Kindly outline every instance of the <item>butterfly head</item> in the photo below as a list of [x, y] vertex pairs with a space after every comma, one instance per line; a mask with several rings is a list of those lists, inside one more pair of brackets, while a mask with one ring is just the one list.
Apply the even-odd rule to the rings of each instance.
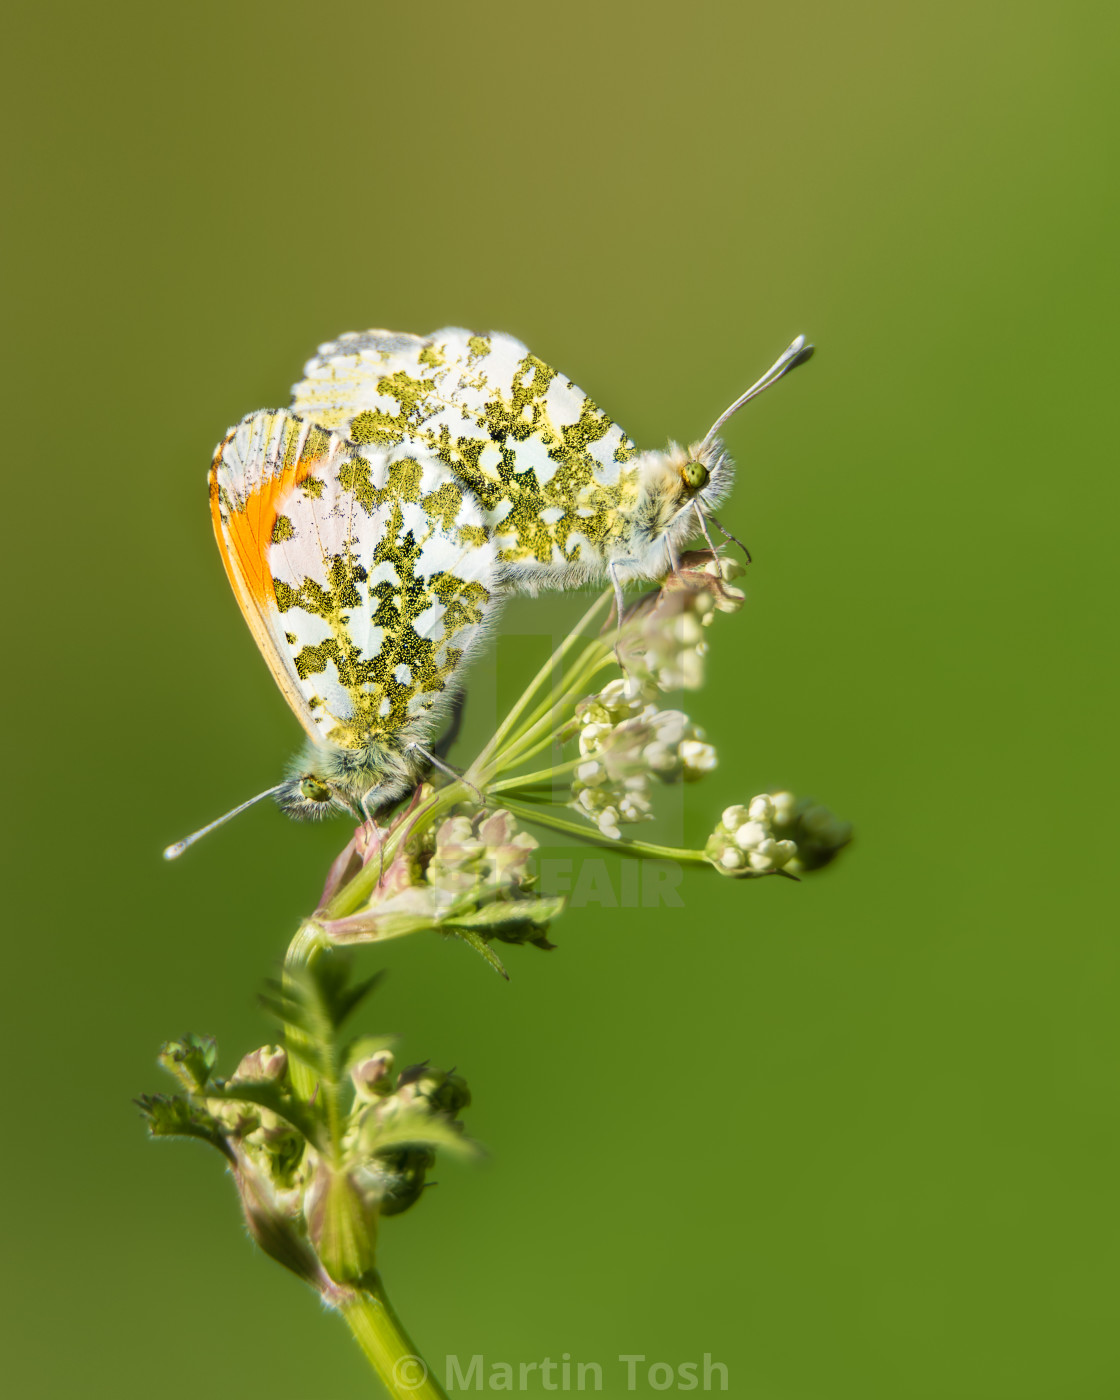
[[286, 814], [298, 820], [318, 820], [341, 814], [355, 816], [360, 820], [397, 800], [415, 782], [415, 765], [409, 763], [398, 745], [372, 742], [363, 748], [347, 749], [321, 743], [309, 743], [294, 764], [289, 777], [275, 792], [276, 802]]
[[694, 494], [702, 490], [709, 484], [711, 477], [707, 466], [702, 460], [690, 454], [681, 468], [681, 477], [686, 491]]
[[726, 497], [732, 484], [734, 463], [719, 440], [710, 438], [691, 445], [684, 454], [680, 452], [678, 470], [681, 484], [680, 501], [682, 510], [698, 497], [706, 505], [716, 505]]

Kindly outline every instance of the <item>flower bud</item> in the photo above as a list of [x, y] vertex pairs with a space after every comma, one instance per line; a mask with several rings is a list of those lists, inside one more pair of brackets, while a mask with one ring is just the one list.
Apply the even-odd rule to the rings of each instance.
[[[721, 873], [748, 876], [759, 876], [778, 872], [801, 873], [818, 869], [830, 862], [851, 839], [851, 825], [838, 821], [826, 808], [806, 800], [799, 802], [793, 794], [783, 790], [774, 793], [757, 795], [745, 806], [735, 805], [725, 809], [705, 848], [705, 854]], [[738, 852], [742, 858], [732, 859], [731, 851]]]
[[765, 842], [770, 833], [769, 824], [759, 820], [750, 820], [741, 825], [734, 833], [734, 839], [739, 848], [745, 851], [755, 849]]
[[390, 1079], [394, 1058], [390, 1051], [382, 1050], [354, 1065], [350, 1072], [352, 1082], [357, 1093], [364, 1101], [373, 1101], [392, 1092]]
[[287, 1053], [282, 1047], [265, 1046], [245, 1055], [240, 1062], [232, 1077], [232, 1082], [282, 1080], [287, 1070]]
[[241, 1202], [245, 1222], [251, 1236], [259, 1247], [273, 1259], [325, 1293], [330, 1291], [330, 1283], [308, 1241], [298, 1208], [284, 1203], [278, 1194], [268, 1174], [242, 1154], [232, 1172]]
[[684, 776], [688, 779], [693, 779], [713, 770], [717, 765], [717, 757], [715, 748], [711, 744], [693, 739], [682, 741], [680, 748], [680, 755], [684, 765]]

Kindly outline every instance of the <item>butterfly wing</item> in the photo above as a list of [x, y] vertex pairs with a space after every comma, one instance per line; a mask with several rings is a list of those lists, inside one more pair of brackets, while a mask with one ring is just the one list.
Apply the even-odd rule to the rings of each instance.
[[378, 330], [350, 334], [323, 346], [305, 368], [305, 378], [293, 388], [293, 409], [358, 441], [389, 449], [409, 443], [441, 461], [484, 504], [502, 564], [543, 583], [574, 565], [592, 569], [606, 556], [612, 541], [622, 537], [637, 498], [637, 474], [625, 466], [637, 454], [633, 443], [583, 392], [510, 336], [447, 328], [424, 338]]
[[479, 507], [443, 464], [410, 449], [373, 452], [296, 415], [281, 411], [251, 414], [219, 444], [210, 475], [213, 524], [228, 576], [249, 626], [284, 696], [312, 739], [356, 750], [390, 738], [449, 698], [462, 666], [496, 616], [497, 559]]

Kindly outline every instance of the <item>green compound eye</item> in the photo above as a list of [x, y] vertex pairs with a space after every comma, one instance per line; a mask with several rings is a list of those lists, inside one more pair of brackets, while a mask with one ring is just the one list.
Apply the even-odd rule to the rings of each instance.
[[300, 796], [308, 801], [318, 803], [327, 802], [331, 800], [333, 796], [331, 789], [314, 777], [309, 776], [303, 778], [300, 783]]
[[699, 491], [707, 485], [710, 479], [710, 474], [704, 465], [698, 461], [690, 458], [681, 469], [682, 478], [686, 486], [692, 491]]

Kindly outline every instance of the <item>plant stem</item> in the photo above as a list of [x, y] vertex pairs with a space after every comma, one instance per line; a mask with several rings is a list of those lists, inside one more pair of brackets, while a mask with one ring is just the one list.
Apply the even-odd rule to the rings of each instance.
[[585, 756], [580, 755], [549, 768], [492, 783], [487, 787], [490, 793], [499, 793], [547, 781], [557, 776], [571, 771], [579, 765], [588, 761]]
[[424, 1362], [396, 1315], [386, 1295], [379, 1276], [374, 1274], [367, 1286], [354, 1294], [352, 1301], [341, 1304], [340, 1309], [358, 1343], [390, 1395], [396, 1400], [446, 1400], [445, 1392]]
[[[285, 982], [291, 972], [300, 972], [311, 964], [322, 950], [322, 936], [315, 923], [309, 919], [301, 925], [291, 942], [285, 956], [283, 974]], [[289, 1051], [289, 1073], [292, 1085], [298, 1098], [305, 1103], [309, 1102], [316, 1090], [318, 1081], [316, 1076], [302, 1058], [303, 1042], [295, 1027], [286, 1025], [285, 1032], [286, 1045]]]
[[383, 871], [390, 865], [400, 843], [410, 835], [415, 824], [422, 819], [427, 824], [435, 820], [442, 811], [473, 795], [471, 787], [462, 781], [457, 781], [437, 790], [425, 805], [413, 812], [385, 841], [381, 857], [370, 860], [354, 878], [337, 892], [320, 914], [328, 920], [342, 918], [354, 912], [369, 896], [376, 886]]
[[474, 767], [484, 767], [491, 756], [497, 749], [525, 709], [540, 686], [550, 679], [555, 668], [563, 659], [568, 652], [582, 637], [582, 630], [601, 609], [611, 596], [610, 590], [599, 596], [567, 636], [561, 645], [555, 649], [501, 724], [476, 761]]
[[542, 704], [524, 727], [496, 757], [496, 771], [505, 771], [552, 744], [557, 723], [565, 708], [582, 698], [586, 687], [597, 672], [611, 664], [611, 654], [601, 652], [592, 656], [590, 662], [582, 657], [578, 667], [564, 681], [565, 689]]
[[554, 815], [549, 811], [507, 797], [504, 805], [512, 812], [526, 820], [564, 832], [623, 855], [667, 859], [695, 863], [708, 863], [703, 851], [686, 848], [676, 848], [637, 841], [613, 840], [604, 837], [593, 827], [579, 824]]

